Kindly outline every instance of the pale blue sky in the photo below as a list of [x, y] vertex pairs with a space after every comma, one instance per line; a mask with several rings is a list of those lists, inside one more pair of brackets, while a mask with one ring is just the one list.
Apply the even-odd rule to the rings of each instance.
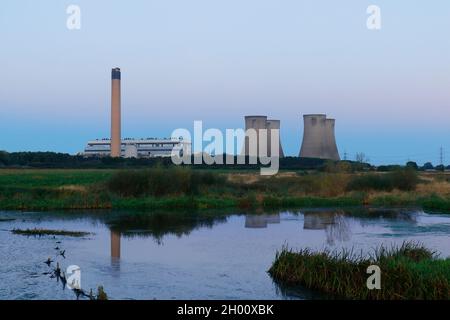
[[[336, 119], [336, 136], [341, 155], [346, 151], [352, 156], [357, 152], [365, 152], [374, 163], [404, 162], [408, 159], [438, 163], [439, 147], [444, 146], [450, 164], [450, 1], [330, 0], [160, 0], [147, 1], [75, 0], [67, 1], [3, 0], [0, 5], [0, 57], [2, 72], [0, 80], [0, 150], [45, 150], [75, 153], [83, 149], [87, 140], [109, 136], [110, 68], [118, 66], [122, 69], [123, 135], [131, 137], [169, 136], [173, 129], [181, 127], [191, 129], [194, 120], [203, 120], [206, 127], [235, 128], [243, 126], [243, 116], [247, 114], [263, 114], [282, 121], [282, 146], [289, 155], [298, 155], [303, 129], [301, 117], [303, 113], [325, 113]], [[381, 7], [382, 28], [379, 32], [366, 29], [367, 8], [371, 3]], [[81, 30], [69, 31], [66, 27], [66, 8], [70, 3], [81, 7]]]

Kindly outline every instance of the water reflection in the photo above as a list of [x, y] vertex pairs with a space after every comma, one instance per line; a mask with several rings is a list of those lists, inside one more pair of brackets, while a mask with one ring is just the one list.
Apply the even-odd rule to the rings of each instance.
[[345, 217], [345, 212], [341, 210], [329, 211], [303, 211], [304, 219], [304, 224], [303, 228], [306, 230], [325, 230], [327, 245], [333, 245], [337, 242], [342, 242], [349, 241], [351, 237], [351, 230], [349, 221]]
[[[75, 230], [91, 232], [92, 236], [74, 239], [58, 238], [67, 252], [68, 263], [73, 261], [88, 271], [84, 279], [86, 287], [95, 287], [99, 282], [106, 287], [112, 298], [175, 299], [265, 299], [288, 298], [313, 298], [317, 295], [299, 288], [276, 287], [266, 272], [272, 262], [276, 252], [286, 243], [295, 250], [307, 247], [313, 250], [351, 248], [367, 251], [381, 244], [400, 244], [406, 240], [414, 240], [442, 253], [444, 257], [450, 255], [448, 236], [450, 229], [450, 216], [425, 214], [422, 210], [354, 208], [350, 209], [323, 209], [288, 211], [266, 211], [237, 213], [233, 210], [229, 211], [173, 212], [115, 212], [35, 213], [2, 213], [0, 217], [17, 219], [0, 223], [4, 230], [36, 228]], [[0, 265], [0, 271], [3, 288], [13, 288], [7, 291], [0, 289], [0, 298], [20, 298], [31, 294], [40, 299], [60, 299], [61, 291], [49, 286], [47, 277], [30, 278], [39, 285], [30, 286], [22, 280], [24, 272], [28, 274], [40, 274], [48, 268], [42, 263], [55, 248], [55, 239], [48, 237], [39, 238], [18, 236], [7, 232], [0, 232], [0, 260], [8, 262]], [[71, 295], [64, 294], [63, 298], [72, 299]]]
[[[211, 228], [215, 225], [226, 222], [230, 214], [217, 215], [213, 212], [176, 212], [159, 212], [110, 215], [104, 222], [110, 230], [111, 236], [111, 259], [116, 264], [121, 258], [121, 236], [128, 237], [151, 237], [160, 245], [164, 245], [163, 240], [166, 235], [174, 235], [178, 237], [187, 236], [194, 230], [201, 228]], [[299, 216], [303, 215], [303, 229], [314, 231], [324, 230], [327, 245], [334, 245], [338, 242], [347, 242], [351, 240], [352, 232], [352, 224], [356, 223], [364, 227], [366, 223], [374, 219], [383, 219], [404, 221], [415, 225], [417, 213], [413, 209], [384, 209], [362, 208], [354, 208], [352, 209], [321, 209], [301, 210], [290, 213]], [[259, 213], [245, 214], [245, 222], [244, 227], [248, 229], [262, 229], [267, 228], [269, 224], [280, 224], [282, 221], [280, 213]]]
[[203, 227], [210, 228], [219, 223], [225, 223], [228, 217], [207, 212], [179, 212], [161, 212], [141, 213], [121, 214], [108, 218], [104, 223], [114, 232], [120, 234], [126, 237], [153, 237], [158, 244], [162, 245], [164, 236], [169, 235], [174, 235], [178, 237], [188, 235], [194, 230]]
[[303, 212], [304, 216], [304, 229], [309, 230], [320, 230], [324, 229], [328, 226], [334, 224], [336, 212], [332, 211], [319, 211], [315, 210], [317, 211], [305, 211]]
[[280, 215], [281, 214], [257, 214], [259, 215], [251, 214], [247, 214], [245, 217], [245, 228], [267, 228], [268, 223], [269, 224], [279, 224], [281, 220]]
[[114, 260], [120, 260], [121, 242], [121, 236], [119, 232], [116, 232], [111, 230], [111, 258]]

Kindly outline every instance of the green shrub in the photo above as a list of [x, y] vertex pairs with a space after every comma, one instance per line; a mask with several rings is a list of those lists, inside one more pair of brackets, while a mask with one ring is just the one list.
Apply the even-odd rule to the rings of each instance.
[[419, 183], [419, 179], [416, 171], [410, 168], [396, 170], [385, 174], [367, 174], [353, 177], [350, 181], [347, 186], [347, 191], [367, 191], [371, 190], [382, 191], [391, 191], [394, 189], [405, 191], [410, 191], [415, 190], [418, 183]]
[[389, 180], [390, 178], [394, 187], [395, 188], [404, 191], [410, 191], [415, 190], [418, 183], [419, 183], [419, 179], [418, 175], [416, 171], [410, 168], [405, 168], [407, 169], [397, 170], [388, 174]]
[[347, 186], [347, 191], [367, 191], [371, 190], [384, 191], [392, 191], [393, 188], [392, 183], [385, 175], [373, 174], [364, 174], [366, 175], [357, 176], [352, 178]]
[[112, 192], [117, 194], [121, 196], [132, 196], [136, 197], [144, 194], [149, 191], [149, 183], [146, 171], [122, 171], [115, 174], [111, 177], [107, 183], [107, 188]]
[[179, 167], [169, 168], [158, 167], [145, 170], [131, 170], [118, 172], [111, 177], [107, 183], [108, 190], [120, 196], [127, 197], [154, 196], [159, 196], [179, 194], [189, 195], [198, 194], [201, 188], [215, 185], [220, 186], [225, 185], [226, 181], [225, 177], [216, 173], [196, 171], [186, 168]]

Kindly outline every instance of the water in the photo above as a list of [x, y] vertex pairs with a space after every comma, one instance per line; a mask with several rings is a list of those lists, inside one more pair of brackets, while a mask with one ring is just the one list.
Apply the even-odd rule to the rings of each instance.
[[[326, 248], [338, 250], [343, 247], [366, 252], [381, 244], [390, 245], [409, 240], [421, 242], [431, 249], [436, 250], [444, 257], [450, 257], [450, 215], [424, 213], [420, 210], [410, 209], [380, 210], [370, 209], [334, 210], [330, 209], [271, 212], [248, 214], [236, 212], [169, 213], [140, 213], [120, 212], [34, 213], [0, 212], [0, 299], [75, 299], [74, 293], [42, 273], [50, 271], [44, 261], [57, 253], [56, 246], [66, 250], [66, 259], [57, 258], [64, 270], [70, 265], [78, 265], [81, 269], [81, 286], [86, 290], [102, 285], [111, 299], [307, 299], [322, 298], [317, 294], [301, 288], [287, 288], [276, 285], [267, 273], [277, 251], [285, 244], [293, 248], [309, 247], [317, 250]], [[15, 235], [7, 230], [17, 229], [36, 228], [42, 228], [92, 232], [89, 236], [81, 238], [63, 237], [59, 236], [31, 237]]]

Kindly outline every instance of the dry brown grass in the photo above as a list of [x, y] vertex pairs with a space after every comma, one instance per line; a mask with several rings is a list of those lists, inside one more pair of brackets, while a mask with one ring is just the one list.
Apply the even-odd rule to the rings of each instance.
[[410, 197], [411, 196], [411, 192], [407, 192], [398, 190], [394, 190], [389, 192], [387, 191], [374, 191], [366, 192], [365, 197], [365, 201], [367, 204], [378, 198], [387, 197], [394, 197], [400, 199], [405, 198], [409, 196]]
[[430, 182], [426, 183], [422, 183], [417, 186], [416, 192], [421, 195], [427, 195], [436, 194], [444, 196], [450, 196], [450, 183], [442, 181], [435, 181], [433, 178]]
[[[334, 197], [351, 195], [351, 192], [346, 191], [347, 186], [352, 177], [356, 175], [363, 175], [363, 173], [329, 173], [323, 174], [300, 176], [295, 172], [281, 172], [272, 178], [273, 179], [278, 181], [286, 187], [286, 192], [293, 196], [302, 197], [307, 196]], [[402, 198], [407, 196], [414, 197], [437, 195], [445, 197], [450, 197], [450, 182], [442, 181], [442, 175], [426, 173], [420, 173], [420, 181], [415, 191], [410, 191], [406, 192], [397, 190], [389, 191], [367, 191], [366, 198], [368, 202], [378, 197], [393, 196]], [[228, 181], [239, 184], [252, 184], [263, 181], [271, 178], [262, 176], [256, 173], [231, 173], [227, 175]], [[296, 188], [296, 183], [303, 181], [311, 186], [309, 191], [304, 189]]]
[[227, 180], [230, 182], [240, 184], [250, 184], [259, 181], [260, 177], [258, 174], [254, 173], [229, 173], [231, 174], [227, 174]]
[[[250, 184], [266, 179], [271, 178], [267, 176], [262, 176], [257, 172], [254, 173], [228, 173], [227, 175], [227, 179], [229, 182], [243, 184]], [[276, 175], [272, 177], [276, 179], [285, 178], [299, 177], [296, 172], [280, 172]]]
[[67, 186], [62, 186], [56, 189], [63, 191], [71, 191], [82, 192], [84, 193], [88, 191], [88, 188], [86, 186], [78, 185], [65, 185]]
[[377, 198], [384, 197], [394, 197], [400, 199], [415, 198], [436, 195], [443, 197], [450, 197], [450, 183], [443, 181], [438, 181], [438, 177], [428, 174], [420, 176], [422, 182], [417, 185], [416, 190], [407, 192], [398, 190], [394, 190], [389, 192], [383, 191], [371, 191], [366, 194], [366, 200], [369, 202]]

